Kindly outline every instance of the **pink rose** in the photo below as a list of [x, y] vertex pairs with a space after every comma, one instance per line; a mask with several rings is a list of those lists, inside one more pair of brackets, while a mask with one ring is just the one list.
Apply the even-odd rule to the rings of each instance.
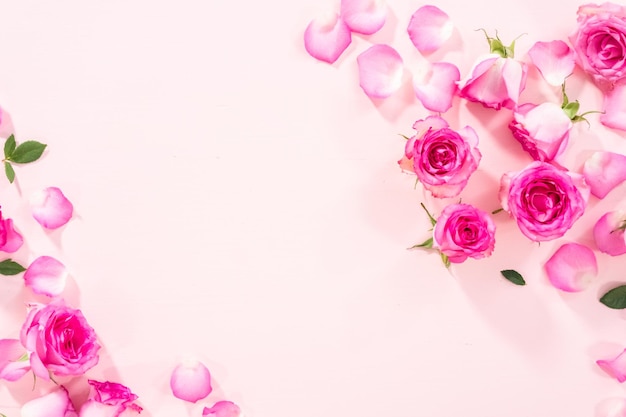
[[80, 417], [114, 417], [135, 415], [141, 413], [142, 408], [133, 402], [139, 397], [130, 391], [131, 390], [122, 384], [111, 382], [100, 382], [92, 380], [87, 381], [91, 385], [91, 389], [88, 401], [84, 404], [80, 410]]
[[522, 105], [516, 109], [513, 115], [513, 119], [509, 125], [514, 137], [519, 141], [525, 151], [529, 153], [534, 160], [550, 162], [563, 152], [567, 144], [572, 124], [570, 119], [559, 105], [547, 102], [539, 105], [535, 105], [529, 103]]
[[60, 375], [81, 375], [97, 364], [99, 346], [96, 340], [96, 335], [92, 327], [90, 327], [80, 310], [79, 310], [54, 303], [42, 306], [37, 306], [30, 311], [22, 328], [20, 336], [21, 342], [30, 354], [30, 363], [34, 374], [48, 381], [50, 372]]
[[0, 251], [8, 252], [11, 253], [16, 251], [22, 246], [23, 242], [23, 238], [14, 228], [12, 219], [4, 219], [0, 210]]
[[433, 234], [433, 247], [439, 249], [441, 253], [447, 256], [450, 262], [457, 263], [464, 262], [468, 257], [479, 259], [490, 256], [494, 248], [495, 242], [495, 225], [490, 216], [486, 213], [468, 204], [453, 204], [447, 206], [442, 212], [435, 224]]
[[415, 135], [408, 140], [405, 147], [405, 159], [398, 161], [400, 165], [415, 173], [420, 181], [434, 196], [439, 198], [454, 197], [458, 195], [466, 185], [471, 174], [477, 169], [481, 156], [477, 147], [478, 143], [478, 137], [476, 133], [471, 127], [467, 126], [457, 132], [449, 128], [448, 123], [438, 116], [431, 116], [423, 120], [419, 120], [412, 126], [416, 131]]
[[523, 234], [533, 241], [546, 241], [555, 239], [562, 236], [584, 212], [589, 194], [589, 189], [581, 175], [562, 170], [544, 162], [536, 161], [531, 164], [520, 172], [504, 174], [501, 180], [500, 199], [503, 209], [511, 213]]

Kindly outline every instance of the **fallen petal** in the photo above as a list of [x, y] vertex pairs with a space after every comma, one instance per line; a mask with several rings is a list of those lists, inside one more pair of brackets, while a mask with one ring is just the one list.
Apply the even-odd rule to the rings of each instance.
[[604, 401], [598, 405], [596, 417], [626, 417], [626, 399], [622, 398], [613, 398]]
[[0, 342], [0, 379], [11, 381], [15, 381], [21, 378], [24, 374], [30, 370], [30, 365], [28, 360], [20, 360], [26, 352], [20, 341], [16, 339], [2, 339]]
[[362, 53], [357, 58], [357, 62], [359, 70], [359, 74], [360, 86], [369, 97], [378, 98], [385, 98], [389, 96], [399, 89], [402, 81], [403, 67], [403, 61], [397, 51], [388, 45], [378, 44], [371, 47]]
[[323, 18], [319, 18], [310, 22], [305, 31], [304, 36], [304, 46], [308, 53], [313, 57], [321, 61], [333, 64], [351, 43], [351, 31], [337, 13]]
[[453, 23], [447, 14], [437, 7], [432, 5], [426, 5], [419, 8], [412, 16], [408, 26], [408, 33], [411, 40], [420, 53], [425, 54], [431, 53], [439, 49], [445, 41], [451, 37], [453, 30]]
[[32, 262], [24, 274], [25, 285], [31, 288], [35, 293], [45, 295], [49, 297], [55, 297], [61, 294], [64, 290], [68, 273], [64, 264], [52, 257], [46, 256], [41, 256]]
[[573, 72], [575, 64], [575, 52], [564, 42], [559, 40], [548, 42], [536, 42], [528, 53], [533, 63], [538, 69], [544, 78], [550, 85], [557, 86], [562, 85], [567, 77]]
[[567, 243], [560, 247], [545, 264], [545, 269], [552, 285], [561, 290], [569, 292], [578, 292], [584, 290], [598, 273], [598, 268], [596, 258], [592, 250], [586, 246], [575, 243]]
[[626, 213], [619, 211], [612, 211], [603, 215], [596, 223], [593, 230], [594, 237], [597, 247], [601, 252], [606, 253], [612, 256], [617, 256], [626, 253], [626, 237], [624, 229], [626, 225]]
[[438, 62], [432, 64], [431, 68], [424, 80], [415, 80], [414, 87], [416, 96], [422, 103], [425, 108], [431, 111], [442, 113], [450, 109], [452, 105], [452, 101], [454, 96], [457, 91], [457, 83], [460, 79], [460, 70], [453, 64], [445, 62]]
[[583, 174], [586, 182], [590, 187], [592, 194], [598, 198], [602, 199], [614, 188], [626, 180], [626, 156], [619, 154], [606, 151], [597, 151], [584, 163], [583, 170]]
[[195, 402], [206, 397], [212, 391], [211, 382], [211, 377], [209, 371], [203, 363], [197, 362], [192, 362], [179, 364], [172, 373], [170, 381], [170, 386], [175, 397], [190, 402]]
[[203, 417], [244, 417], [240, 409], [237, 405], [232, 402], [228, 401], [220, 401], [216, 403], [210, 408], [205, 407], [202, 414]]
[[618, 380], [620, 383], [626, 381], [626, 349], [615, 358], [611, 360], [600, 360], [596, 361], [597, 365], [603, 370], [612, 377]]
[[56, 229], [66, 224], [72, 216], [73, 212], [73, 205], [65, 196], [59, 188], [55, 187], [49, 187], [34, 194], [31, 200], [32, 213], [35, 220], [41, 224], [44, 228], [51, 229]]
[[15, 230], [14, 224], [12, 219], [2, 219], [0, 214], [0, 229], [3, 229], [4, 240], [4, 244], [0, 246], [0, 250], [8, 253], [12, 253], [17, 251], [22, 246], [23, 242], [23, 238], [21, 234]]
[[374, 33], [381, 29], [385, 23], [387, 14], [387, 9], [383, 0], [341, 0], [341, 16], [347, 26], [354, 32], [369, 35]]
[[622, 130], [626, 130], [626, 85], [623, 84], [617, 85], [611, 90], [605, 92], [604, 101], [604, 113], [600, 117], [601, 123], [611, 128]]
[[21, 417], [40, 417], [44, 416], [49, 417], [65, 417], [76, 416], [73, 406], [69, 398], [67, 390], [63, 386], [43, 396], [27, 402], [21, 407]]

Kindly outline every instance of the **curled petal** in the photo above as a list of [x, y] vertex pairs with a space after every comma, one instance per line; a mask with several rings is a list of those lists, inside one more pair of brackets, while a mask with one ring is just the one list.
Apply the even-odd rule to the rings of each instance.
[[597, 151], [584, 163], [583, 170], [583, 174], [586, 182], [590, 187], [591, 193], [595, 196], [601, 199], [605, 197], [611, 190], [626, 180], [626, 156], [619, 154], [606, 151]]
[[453, 31], [453, 23], [447, 14], [437, 7], [432, 5], [426, 5], [419, 8], [411, 17], [408, 27], [408, 33], [412, 42], [421, 54], [428, 54], [433, 52], [440, 48], [444, 42], [448, 40], [451, 36]]
[[30, 366], [28, 360], [21, 360], [26, 351], [19, 340], [15, 339], [2, 339], [0, 342], [0, 379], [11, 381], [15, 381], [21, 378], [24, 374], [30, 370]]
[[397, 51], [388, 45], [378, 44], [371, 47], [362, 53], [357, 57], [357, 61], [359, 69], [360, 86], [369, 97], [378, 98], [385, 98], [389, 96], [399, 89], [402, 81], [403, 67], [403, 61]]
[[2, 219], [0, 214], [0, 229], [4, 229], [4, 244], [0, 246], [0, 250], [10, 253], [16, 252], [22, 246], [23, 242], [23, 238], [21, 234], [15, 230], [14, 224], [12, 219]]
[[383, 0], [341, 0], [341, 16], [347, 26], [354, 32], [369, 35], [374, 33], [381, 29], [385, 23], [387, 14], [387, 9]]
[[460, 79], [460, 73], [458, 68], [453, 64], [445, 62], [438, 62], [432, 64], [431, 68], [424, 80], [415, 80], [414, 87], [416, 96], [422, 103], [425, 108], [432, 111], [442, 113], [450, 109], [452, 105], [452, 100], [457, 90], [457, 83]]
[[565, 82], [565, 78], [572, 74], [575, 64], [575, 52], [564, 42], [560, 40], [555, 40], [550, 42], [536, 42], [528, 53], [533, 63], [538, 69], [544, 78], [550, 85], [559, 86]]
[[626, 381], [626, 349], [612, 360], [600, 360], [596, 361], [597, 365], [603, 370], [612, 377], [616, 379], [621, 383]]
[[40, 397], [30, 401], [24, 404], [21, 409], [21, 417], [40, 417], [44, 416], [49, 417], [76, 417], [76, 413], [69, 397], [67, 390], [61, 386], [60, 388]]
[[351, 43], [351, 33], [348, 27], [338, 14], [334, 14], [324, 18], [316, 19], [310, 22], [305, 31], [304, 36], [304, 44], [305, 48], [310, 55], [318, 60], [333, 64]]
[[600, 117], [601, 123], [613, 129], [626, 130], [626, 84], [619, 84], [612, 89], [605, 92], [604, 101], [604, 113]]
[[202, 414], [203, 417], [244, 417], [240, 409], [237, 405], [232, 402], [228, 401], [220, 401], [216, 403], [210, 408], [205, 407]]
[[626, 225], [626, 213], [619, 211], [613, 211], [605, 214], [597, 221], [594, 227], [593, 232], [596, 245], [601, 252], [614, 256], [621, 255], [626, 253], [626, 235], [624, 229]]
[[561, 290], [569, 292], [578, 292], [584, 290], [598, 273], [598, 268], [595, 256], [591, 249], [583, 245], [575, 243], [567, 243], [560, 247], [545, 264], [545, 268], [549, 279], [553, 286]]
[[175, 397], [190, 402], [195, 402], [206, 397], [212, 391], [211, 382], [211, 377], [209, 371], [204, 364], [200, 362], [180, 363], [172, 373], [170, 381], [170, 386]]
[[65, 196], [59, 188], [55, 187], [49, 187], [34, 194], [31, 200], [32, 212], [34, 218], [38, 222], [45, 228], [50, 229], [56, 229], [66, 224], [71, 219], [73, 212], [73, 205]]
[[24, 274], [25, 285], [31, 288], [35, 293], [45, 295], [49, 297], [55, 297], [61, 294], [65, 288], [66, 280], [68, 274], [65, 265], [52, 257], [46, 256], [41, 256], [32, 262]]

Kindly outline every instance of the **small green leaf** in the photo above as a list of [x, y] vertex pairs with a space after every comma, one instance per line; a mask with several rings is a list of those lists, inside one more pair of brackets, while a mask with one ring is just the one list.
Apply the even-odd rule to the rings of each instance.
[[622, 309], [626, 308], [626, 285], [622, 285], [612, 289], [602, 296], [599, 301], [603, 304], [610, 308], [615, 309]]
[[0, 262], [0, 274], [8, 276], [18, 274], [27, 270], [23, 266], [9, 259]]
[[433, 247], [433, 239], [432, 237], [420, 244], [417, 244], [409, 248], [410, 249], [424, 248], [429, 249]]
[[4, 163], [5, 171], [6, 176], [10, 183], [13, 183], [15, 178], [15, 172], [12, 166], [9, 162], [5, 161]]
[[522, 286], [527, 284], [521, 274], [514, 270], [503, 270], [499, 272], [502, 274], [503, 278], [504, 277], [511, 282], [516, 285]]
[[562, 106], [563, 110], [570, 120], [574, 120], [580, 108], [580, 104], [577, 100], [576, 101], [570, 102], [566, 104], [563, 107]]
[[17, 163], [29, 163], [35, 161], [40, 158], [47, 145], [36, 141], [26, 141], [19, 145], [13, 152], [10, 158], [7, 159]]
[[10, 158], [12, 154], [16, 147], [16, 144], [15, 139], [13, 134], [9, 136], [5, 142], [4, 147], [4, 155], [5, 159], [6, 159]]

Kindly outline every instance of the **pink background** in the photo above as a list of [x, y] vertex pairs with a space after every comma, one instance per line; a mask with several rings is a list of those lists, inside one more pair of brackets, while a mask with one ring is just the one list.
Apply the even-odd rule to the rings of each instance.
[[[564, 294], [550, 286], [541, 266], [561, 243], [577, 240], [592, 246], [591, 226], [606, 211], [626, 204], [624, 184], [602, 201], [592, 198], [585, 216], [563, 239], [538, 245], [526, 240], [505, 213], [497, 215], [497, 250], [489, 260], [467, 262], [446, 271], [437, 255], [405, 250], [428, 237], [429, 222], [418, 203], [424, 202], [436, 213], [449, 201], [435, 201], [396, 166], [413, 121], [428, 114], [413, 96], [410, 73], [423, 72], [427, 62], [405, 36], [410, 15], [423, 3], [389, 0], [389, 19], [382, 31], [371, 37], [354, 36], [352, 45], [333, 66], [316, 61], [305, 53], [301, 34], [312, 17], [338, 9], [338, 1], [325, 0], [84, 2], [76, 1], [2, 2], [0, 104], [11, 114], [18, 142], [34, 138], [50, 145], [42, 160], [17, 169], [17, 185], [0, 180], [0, 201], [4, 215], [14, 218], [27, 243], [13, 258], [27, 264], [40, 255], [55, 256], [67, 265], [72, 276], [64, 298], [82, 310], [104, 344], [100, 363], [87, 377], [124, 383], [139, 395], [146, 416], [201, 416], [201, 408], [223, 398], [237, 402], [248, 416], [269, 417], [357, 416], [361, 417], [468, 416], [596, 416], [609, 399], [626, 397], [625, 389], [595, 366], [595, 359], [615, 357], [626, 346], [625, 313], [604, 308], [596, 299], [609, 288], [625, 280], [626, 259], [597, 254], [601, 274], [588, 290], [577, 294]], [[577, 3], [566, 1], [437, 1], [457, 26], [451, 42], [427, 60], [454, 61], [465, 75], [476, 57], [488, 50], [480, 28], [498, 32], [506, 43], [526, 32], [517, 42], [517, 57], [522, 58], [536, 40], [564, 39], [575, 28]], [[446, 117], [456, 128], [469, 124], [479, 130], [483, 163], [462, 195], [463, 200], [490, 211], [499, 207], [496, 194], [501, 174], [529, 163], [506, 128], [511, 112], [496, 112], [458, 100]], [[373, 43], [391, 43], [406, 61], [403, 89], [385, 101], [372, 101], [359, 89], [356, 56]], [[182, 359], [192, 356], [205, 362], [214, 376], [214, 393], [194, 406], [175, 399], [169, 391], [170, 370]], [[64, 229], [46, 234], [29, 214], [28, 196], [49, 185], [60, 186], [76, 207], [75, 217]], [[604, 128], [594, 114], [573, 129], [572, 146], [563, 163], [576, 170], [594, 149], [626, 150], [625, 136]], [[35, 300], [19, 276], [0, 279], [0, 337], [16, 337], [25, 315], [24, 302]], [[55, 387], [27, 376], [18, 382], [0, 384], [0, 413], [17, 417], [20, 404]], [[581, 98], [582, 110], [601, 109], [601, 93], [579, 72], [567, 87], [572, 99]], [[527, 278], [527, 287], [516, 287], [500, 277], [499, 270], [515, 268]], [[70, 387], [77, 402], [84, 400], [86, 378], [59, 379]], [[547, 89], [543, 99], [559, 100], [558, 90]], [[542, 82], [534, 69], [528, 83]]]

